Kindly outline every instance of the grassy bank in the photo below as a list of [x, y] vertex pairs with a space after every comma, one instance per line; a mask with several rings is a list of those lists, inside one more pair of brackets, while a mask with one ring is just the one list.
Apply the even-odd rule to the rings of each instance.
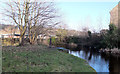
[[67, 53], [61, 52], [57, 50], [54, 48], [49, 48], [43, 45], [37, 46], [38, 45], [34, 46], [36, 45], [32, 46], [16, 47], [3, 47], [2, 50], [3, 48], [3, 53], [2, 58], [3, 56], [2, 63], [3, 72], [95, 72], [85, 61], [85, 60], [79, 58], [71, 55]]

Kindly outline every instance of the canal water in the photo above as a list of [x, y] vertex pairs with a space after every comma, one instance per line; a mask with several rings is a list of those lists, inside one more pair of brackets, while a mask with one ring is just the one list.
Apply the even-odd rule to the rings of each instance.
[[69, 54], [71, 54], [75, 56], [79, 57], [86, 60], [88, 62], [90, 66], [96, 70], [96, 72], [120, 72], [120, 57], [116, 56], [111, 55], [113, 54], [108, 54], [104, 53], [96, 52], [85, 50], [82, 50], [78, 51], [69, 51]]

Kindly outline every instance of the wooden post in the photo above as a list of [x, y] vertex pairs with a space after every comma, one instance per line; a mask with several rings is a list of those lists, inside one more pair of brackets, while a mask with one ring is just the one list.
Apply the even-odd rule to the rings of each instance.
[[4, 35], [2, 35], [2, 43], [4, 46]]
[[11, 36], [10, 41], [12, 47], [12, 42], [13, 38], [12, 37], [12, 33]]
[[49, 46], [51, 49], [51, 42], [52, 44], [51, 40], [52, 40], [50, 35], [50, 39]]

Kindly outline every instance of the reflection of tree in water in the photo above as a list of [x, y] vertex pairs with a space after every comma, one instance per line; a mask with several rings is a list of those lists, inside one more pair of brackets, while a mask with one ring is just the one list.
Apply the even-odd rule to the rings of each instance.
[[99, 53], [93, 51], [92, 54], [95, 60], [98, 58], [99, 58]]
[[78, 55], [80, 56], [80, 51], [78, 51]]
[[85, 59], [87, 59], [89, 50], [85, 50]]
[[[87, 60], [91, 66], [97, 70], [98, 71], [105, 71], [109, 72], [107, 71], [112, 72], [120, 72], [120, 57], [115, 57], [117, 56], [113, 57], [112, 55], [104, 53], [99, 53], [92, 51], [91, 52], [92, 48], [91, 50], [87, 49], [89, 50], [82, 49], [81, 50], [74, 53], [72, 53], [77, 55], [77, 56]], [[111, 72], [110, 74], [112, 74]]]
[[89, 54], [88, 60], [91, 60], [92, 55], [92, 51], [90, 51], [90, 56]]
[[110, 55], [109, 54], [101, 53], [101, 59], [105, 59], [105, 61], [108, 61], [110, 57]]
[[81, 51], [82, 58], [83, 57], [85, 57], [84, 51]]
[[[120, 72], [120, 57], [116, 56], [111, 55], [113, 54], [106, 53], [102, 53], [101, 56], [102, 59], [105, 59], [105, 61], [109, 61], [109, 72], [116, 72]], [[109, 73], [111, 74], [113, 73]]]
[[[111, 55], [110, 54], [109, 63], [109, 71], [112, 72], [120, 72], [120, 57], [114, 57]], [[111, 72], [110, 74], [112, 74]]]
[[88, 60], [91, 60], [93, 54], [93, 57], [97, 59], [99, 54], [94, 51], [91, 49], [90, 49], [89, 53], [90, 51], [90, 55], [88, 56]]

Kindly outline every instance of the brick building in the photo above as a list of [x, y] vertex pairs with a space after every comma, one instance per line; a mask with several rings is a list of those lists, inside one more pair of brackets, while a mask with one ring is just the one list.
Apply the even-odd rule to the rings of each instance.
[[110, 23], [117, 25], [115, 26], [118, 27], [120, 28], [119, 24], [120, 26], [120, 3], [119, 1], [118, 5], [115, 6], [110, 12]]
[[110, 12], [110, 23], [117, 25], [115, 26], [118, 27], [120, 28], [119, 24], [120, 26], [120, 3], [119, 1], [118, 5], [115, 6]]

